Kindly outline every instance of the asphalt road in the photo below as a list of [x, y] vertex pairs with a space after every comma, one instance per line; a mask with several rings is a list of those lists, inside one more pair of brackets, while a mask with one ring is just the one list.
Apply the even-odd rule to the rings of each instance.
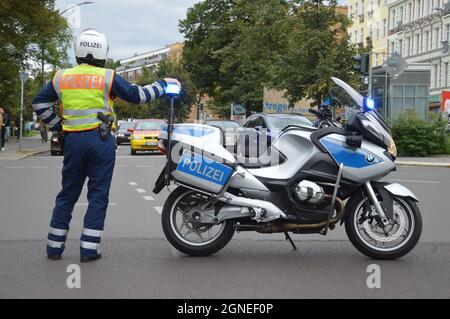
[[[184, 256], [171, 247], [164, 237], [160, 223], [160, 211], [169, 192], [165, 190], [156, 196], [150, 191], [164, 163], [164, 158], [159, 155], [147, 155], [129, 156], [129, 146], [121, 146], [118, 153], [102, 250], [105, 258], [95, 263], [81, 265], [81, 289], [70, 289], [66, 287], [67, 265], [79, 263], [78, 240], [87, 203], [85, 189], [75, 209], [67, 248], [63, 260], [56, 262], [45, 260], [46, 232], [55, 197], [60, 187], [62, 158], [44, 154], [19, 161], [0, 161], [0, 298], [107, 298], [325, 298], [332, 297], [417, 298], [450, 298], [450, 210], [447, 204], [450, 186], [450, 169], [401, 167], [389, 176], [389, 180], [403, 184], [419, 196], [424, 225], [421, 242], [410, 254], [397, 261], [382, 262], [369, 259], [359, 253], [348, 241], [343, 228], [339, 227], [326, 237], [315, 235], [297, 235], [294, 239], [299, 249], [294, 252], [281, 234], [267, 235], [248, 233], [237, 233], [231, 243], [216, 255], [204, 258], [193, 258]], [[369, 289], [366, 284], [369, 264], [378, 264], [381, 268], [381, 288]]]

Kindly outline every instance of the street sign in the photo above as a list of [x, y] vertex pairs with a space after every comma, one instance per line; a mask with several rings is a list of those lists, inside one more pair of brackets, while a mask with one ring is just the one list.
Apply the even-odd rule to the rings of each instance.
[[242, 104], [233, 103], [231, 107], [232, 107], [232, 116], [241, 116], [246, 114], [246, 110], [245, 106], [241, 105]]
[[384, 62], [383, 67], [387, 73], [395, 79], [405, 70], [408, 65], [407, 63], [402, 57], [399, 53], [395, 52], [391, 54], [391, 56]]
[[442, 91], [441, 96], [442, 96], [441, 101], [441, 105], [442, 109], [440, 109], [444, 112], [448, 112], [446, 113], [450, 114], [450, 91]]

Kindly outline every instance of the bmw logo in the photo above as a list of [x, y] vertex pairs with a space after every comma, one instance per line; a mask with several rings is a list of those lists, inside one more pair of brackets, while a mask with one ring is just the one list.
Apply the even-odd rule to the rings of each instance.
[[366, 160], [368, 163], [372, 163], [375, 159], [373, 155], [371, 154], [367, 154], [366, 156]]

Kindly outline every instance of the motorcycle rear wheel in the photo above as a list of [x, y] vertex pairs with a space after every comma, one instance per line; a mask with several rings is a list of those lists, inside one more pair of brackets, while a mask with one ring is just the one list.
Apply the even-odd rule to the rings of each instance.
[[[225, 247], [232, 238], [235, 231], [233, 220], [228, 220], [219, 225], [199, 224], [189, 218], [187, 211], [208, 200], [208, 196], [198, 192], [183, 187], [179, 187], [171, 193], [167, 199], [163, 207], [161, 220], [164, 233], [171, 245], [181, 252], [188, 255], [197, 257], [206, 256], [213, 254]], [[214, 235], [210, 235], [213, 228], [219, 228]], [[185, 227], [187, 232], [182, 233]]]

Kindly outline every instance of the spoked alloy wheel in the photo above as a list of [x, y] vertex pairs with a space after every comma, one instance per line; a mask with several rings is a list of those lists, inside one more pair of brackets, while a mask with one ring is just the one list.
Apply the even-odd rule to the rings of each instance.
[[368, 199], [359, 194], [356, 199], [352, 199], [348, 204], [348, 208], [345, 222], [347, 235], [355, 247], [367, 256], [378, 259], [396, 259], [406, 254], [415, 247], [420, 237], [422, 229], [422, 222], [420, 212], [415, 201], [407, 198], [394, 197], [393, 215], [393, 219], [389, 221], [388, 225], [384, 226], [380, 223], [375, 209]]
[[211, 199], [210, 197], [201, 193], [181, 187], [179, 187], [169, 196], [164, 206], [162, 214], [162, 224], [165, 235], [168, 240], [175, 248], [184, 253], [193, 256], [206, 256], [215, 253], [224, 247], [231, 239], [234, 233], [234, 228], [233, 221], [225, 221], [219, 225], [211, 224], [203, 224], [199, 222], [199, 214], [200, 206], [208, 203]]

